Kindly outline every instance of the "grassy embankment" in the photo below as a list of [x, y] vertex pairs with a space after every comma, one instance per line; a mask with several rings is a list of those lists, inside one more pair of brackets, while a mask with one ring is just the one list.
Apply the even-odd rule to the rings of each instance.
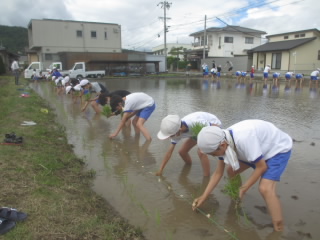
[[[47, 239], [144, 239], [141, 230], [130, 225], [113, 210], [111, 206], [91, 189], [92, 180], [96, 174], [92, 171], [86, 171], [83, 160], [76, 157], [73, 151], [73, 147], [67, 143], [64, 128], [55, 122], [55, 117], [48, 104], [35, 93], [26, 87], [27, 81], [20, 80], [24, 85], [16, 86], [12, 77], [0, 77], [0, 134], [2, 143], [6, 133], [15, 132], [17, 136], [21, 136], [25, 139], [21, 146], [7, 145], [0, 145], [1, 187], [0, 201], [2, 206], [16, 208], [28, 214], [27, 220], [17, 223], [16, 227], [0, 237], [0, 239], [22, 239], [26, 240]], [[21, 126], [22, 121], [33, 121], [38, 124], [32, 126]], [[23, 89], [31, 94], [28, 98], [19, 97]], [[49, 109], [48, 113], [40, 112], [41, 108]]]

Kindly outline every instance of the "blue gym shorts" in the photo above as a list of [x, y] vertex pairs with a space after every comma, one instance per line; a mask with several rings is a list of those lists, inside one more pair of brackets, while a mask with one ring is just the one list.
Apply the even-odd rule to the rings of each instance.
[[311, 80], [318, 80], [320, 79], [316, 76], [311, 76], [311, 78], [310, 76]]
[[155, 103], [152, 106], [148, 107], [147, 107], [139, 111], [139, 112], [135, 115], [139, 117], [147, 120], [151, 115], [155, 109], [156, 106]]
[[[291, 154], [291, 150], [285, 153], [280, 153], [267, 160], [266, 161], [267, 166], [268, 168], [265, 172], [261, 177], [267, 179], [275, 181], [280, 181], [280, 178], [282, 174], [286, 168], [288, 161], [290, 158]], [[241, 160], [238, 160], [247, 165], [248, 165], [254, 169], [256, 168], [255, 164], [246, 162]]]
[[264, 78], [268, 78], [268, 73], [263, 73]]

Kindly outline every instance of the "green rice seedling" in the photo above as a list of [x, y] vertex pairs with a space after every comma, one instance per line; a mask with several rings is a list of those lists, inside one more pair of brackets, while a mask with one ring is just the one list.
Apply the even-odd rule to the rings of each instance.
[[192, 137], [192, 138], [196, 140], [198, 135], [202, 128], [206, 126], [205, 124], [199, 122], [195, 122], [197, 123], [192, 124], [190, 128], [191, 129]]
[[106, 105], [104, 106], [103, 107], [102, 114], [106, 116], [106, 117], [110, 117], [112, 113], [111, 106], [110, 105]]
[[240, 201], [239, 196], [239, 189], [242, 183], [241, 177], [239, 174], [233, 177], [234, 178], [229, 178], [227, 183], [224, 187], [224, 193], [230, 196], [232, 200], [236, 202], [236, 203]]
[[247, 224], [249, 222], [248, 218], [242, 206], [241, 205], [241, 201], [239, 197], [239, 190], [242, 184], [242, 180], [240, 175], [239, 174], [234, 177], [229, 179], [228, 180], [227, 184], [224, 187], [223, 192], [231, 197], [231, 198], [235, 203], [236, 214], [237, 214], [239, 220], [241, 215], [242, 216], [245, 218]]
[[91, 98], [91, 94], [89, 93], [85, 94], [84, 97], [85, 101], [89, 101]]
[[156, 210], [155, 215], [157, 225], [160, 225], [161, 221], [161, 216], [159, 210]]

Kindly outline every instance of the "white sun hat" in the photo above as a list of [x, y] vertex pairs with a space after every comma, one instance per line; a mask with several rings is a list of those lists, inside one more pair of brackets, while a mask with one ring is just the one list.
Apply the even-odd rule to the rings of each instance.
[[66, 94], [70, 94], [69, 93], [71, 90], [72, 86], [67, 86], [66, 89]]
[[202, 128], [197, 137], [197, 144], [200, 150], [204, 153], [211, 153], [217, 150], [220, 144], [224, 141], [225, 137], [225, 133], [224, 132], [220, 127], [214, 126], [207, 126]]
[[181, 121], [179, 116], [177, 115], [169, 115], [162, 119], [160, 127], [160, 131], [158, 132], [157, 137], [162, 140], [168, 138], [173, 135], [175, 135], [178, 131], [181, 125]]
[[89, 81], [90, 80], [84, 79], [80, 81], [80, 85], [83, 86], [87, 85], [89, 82]]

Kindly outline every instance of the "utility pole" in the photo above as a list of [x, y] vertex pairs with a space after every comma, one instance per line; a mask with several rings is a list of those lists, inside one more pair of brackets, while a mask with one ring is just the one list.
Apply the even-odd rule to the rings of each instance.
[[206, 43], [206, 38], [207, 38], [206, 34], [207, 36], [206, 31], [206, 16], [205, 14], [204, 25], [204, 34], [203, 49], [203, 62], [205, 59], [205, 55], [206, 49], [205, 51]]
[[166, 24], [166, 11], [167, 7], [169, 9], [172, 3], [171, 3], [165, 1], [158, 3], [157, 7], [158, 6], [161, 5], [161, 8], [165, 9], [164, 10], [164, 19], [163, 17], [164, 21], [164, 45], [165, 61], [165, 72], [167, 72], [167, 53], [166, 38], [166, 34], [168, 31]]

